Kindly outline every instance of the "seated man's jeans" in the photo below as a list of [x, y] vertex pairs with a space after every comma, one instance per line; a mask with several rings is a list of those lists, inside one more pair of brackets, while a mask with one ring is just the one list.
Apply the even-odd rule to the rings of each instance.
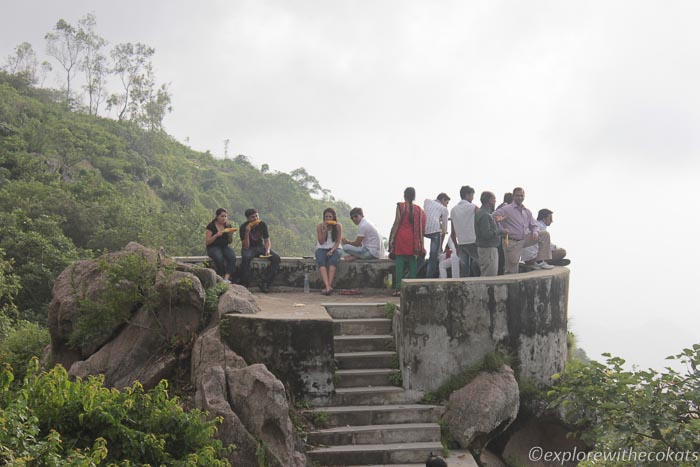
[[[241, 265], [240, 278], [241, 284], [247, 287], [250, 282], [250, 264], [253, 258], [265, 255], [265, 247], [259, 246], [261, 247], [252, 247], [247, 249], [243, 249], [241, 253], [242, 257]], [[267, 268], [263, 281], [265, 284], [270, 285], [273, 281], [278, 271], [281, 258], [278, 254], [271, 250], [270, 251], [270, 264]]]
[[430, 247], [428, 263], [426, 274], [426, 278], [431, 279], [437, 277], [438, 267], [438, 256], [442, 237], [440, 232], [423, 235], [431, 240]]
[[377, 259], [369, 251], [366, 247], [362, 246], [354, 246], [346, 243], [343, 247], [344, 252], [350, 255], [355, 256], [361, 259]]

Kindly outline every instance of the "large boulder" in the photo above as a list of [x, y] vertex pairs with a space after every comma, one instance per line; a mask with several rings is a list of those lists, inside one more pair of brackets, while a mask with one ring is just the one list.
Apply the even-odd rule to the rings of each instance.
[[[112, 338], [123, 322], [102, 320], [100, 332], [91, 333], [79, 342], [70, 343], [74, 328], [87, 308], [94, 307], [107, 292], [117, 287], [124, 297], [135, 291], [142, 285], [132, 281], [124, 280], [117, 284], [111, 283], [108, 275], [105, 271], [105, 266], [116, 263], [128, 255], [138, 255], [154, 266], [158, 261], [158, 254], [154, 251], [132, 242], [122, 251], [105, 255], [97, 260], [79, 261], [68, 267], [59, 275], [54, 284], [53, 295], [48, 314], [48, 325], [51, 337], [53, 361], [69, 368], [73, 362], [87, 358]], [[135, 313], [140, 304], [136, 301], [123, 304], [125, 314]]]
[[443, 419], [446, 423], [453, 438], [463, 448], [468, 448], [477, 453], [481, 451], [491, 439], [507, 428], [516, 418], [519, 408], [519, 396], [518, 385], [512, 369], [506, 365], [494, 372], [480, 372], [469, 384], [451, 394]]
[[218, 317], [231, 313], [248, 314], [253, 314], [258, 313], [261, 311], [252, 293], [245, 287], [233, 284], [229, 286], [229, 289], [219, 298], [218, 309]]
[[129, 386], [135, 381], [139, 381], [146, 387], [153, 387], [160, 379], [169, 378], [179, 365], [180, 359], [190, 358], [187, 350], [193, 342], [199, 329], [203, 324], [204, 291], [197, 277], [188, 273], [175, 271], [167, 274], [159, 274], [155, 286], [158, 291], [159, 302], [141, 307], [127, 324], [121, 328], [115, 337], [86, 359], [73, 363], [69, 371], [70, 376], [84, 377], [95, 374], [104, 374], [106, 386], [119, 388]]
[[233, 408], [249, 430], [269, 448], [282, 463], [282, 465], [292, 467], [302, 467], [306, 464], [305, 457], [296, 451], [294, 438], [295, 434], [289, 414], [289, 408], [283, 384], [262, 364], [256, 364], [242, 369], [227, 369], [226, 373], [229, 384], [229, 398]]
[[[228, 455], [232, 465], [258, 465], [257, 456], [260, 448], [264, 450], [267, 465], [274, 467], [302, 466], [306, 463], [304, 455], [294, 451], [294, 432], [290, 431], [291, 425], [283, 385], [262, 365], [246, 366], [245, 361], [228, 347], [221, 339], [219, 326], [215, 326], [202, 333], [195, 343], [192, 352], [192, 379], [196, 391], [194, 400], [197, 407], [223, 419], [223, 423], [219, 427], [217, 437], [227, 444], [236, 443], [237, 449]], [[251, 413], [263, 406], [270, 405], [270, 390], [264, 389], [269, 386], [273, 388], [274, 407], [261, 411], [261, 415], [267, 414], [269, 421], [261, 425]], [[263, 382], [259, 382], [263, 389], [254, 394], [247, 389], [241, 394], [240, 388], [248, 388], [251, 380], [256, 387], [255, 378], [243, 377], [252, 374], [262, 375]], [[282, 414], [285, 406], [287, 411]], [[238, 411], [242, 412], [240, 417]]]

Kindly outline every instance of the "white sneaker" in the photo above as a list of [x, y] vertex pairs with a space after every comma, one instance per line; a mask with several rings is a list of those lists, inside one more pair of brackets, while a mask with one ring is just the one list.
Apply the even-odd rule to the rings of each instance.
[[535, 269], [542, 269], [547, 270], [552, 269], [555, 267], [543, 261], [538, 261], [540, 262], [536, 262], [531, 266]]

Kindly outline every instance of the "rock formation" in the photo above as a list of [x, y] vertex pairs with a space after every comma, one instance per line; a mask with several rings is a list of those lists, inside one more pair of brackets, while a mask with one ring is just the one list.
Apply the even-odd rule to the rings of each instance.
[[[226, 444], [235, 444], [236, 448], [229, 456], [232, 465], [257, 465], [259, 456], [264, 456], [266, 464], [272, 467], [304, 467], [307, 458], [297, 448], [298, 442], [292, 424], [284, 385], [262, 364], [250, 366], [222, 340], [218, 324], [220, 317], [233, 313], [257, 314], [260, 310], [252, 294], [242, 287], [233, 285], [221, 296], [217, 312], [210, 316], [205, 313], [205, 290], [221, 281], [211, 270], [176, 264], [163, 255], [132, 242], [123, 251], [106, 255], [96, 260], [82, 261], [67, 268], [57, 279], [49, 314], [53, 361], [68, 367], [70, 376], [79, 377], [102, 374], [108, 387], [123, 388], [138, 380], [146, 388], [154, 387], [161, 379], [171, 379], [179, 372], [189, 372], [194, 392], [194, 406], [224, 419], [217, 436]], [[99, 332], [91, 332], [90, 324], [97, 321]], [[76, 342], [76, 330], [81, 331], [82, 341]], [[121, 274], [115, 284], [115, 270]]]

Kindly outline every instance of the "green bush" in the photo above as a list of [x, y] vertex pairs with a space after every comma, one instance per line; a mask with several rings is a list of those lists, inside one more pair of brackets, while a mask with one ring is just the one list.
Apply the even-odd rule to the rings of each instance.
[[24, 321], [20, 321], [5, 330], [4, 335], [0, 335], [0, 362], [9, 364], [12, 368], [14, 373], [18, 379], [22, 379], [25, 375], [27, 370], [27, 363], [33, 357], [40, 357], [44, 349], [50, 342], [49, 331], [36, 323]]
[[19, 387], [12, 386], [13, 375], [8, 366], [0, 370], [0, 463], [27, 465], [95, 465], [102, 463], [128, 465], [144, 464], [182, 466], [186, 465], [219, 466], [230, 465], [225, 457], [232, 447], [226, 448], [214, 437], [220, 418], [209, 422], [199, 410], [184, 411], [177, 398], [168, 396], [167, 381], [162, 381], [152, 390], [145, 392], [139, 382], [121, 391], [103, 388], [103, 377], [91, 377], [70, 382], [66, 370], [59, 366], [46, 373], [39, 373], [36, 358], [30, 365], [32, 370]]
[[668, 367], [662, 373], [652, 369], [644, 370], [625, 370], [623, 359], [605, 353], [606, 363], [573, 361], [568, 363], [564, 373], [552, 376], [557, 382], [547, 394], [551, 407], [561, 411], [567, 421], [574, 424], [581, 439], [589, 444], [595, 445], [597, 451], [610, 451], [625, 450], [664, 452], [668, 449], [674, 452], [700, 452], [700, 412], [698, 406], [700, 399], [700, 344], [696, 344], [690, 349], [684, 349], [682, 353], [667, 358], [680, 361], [688, 369], [684, 374]]

